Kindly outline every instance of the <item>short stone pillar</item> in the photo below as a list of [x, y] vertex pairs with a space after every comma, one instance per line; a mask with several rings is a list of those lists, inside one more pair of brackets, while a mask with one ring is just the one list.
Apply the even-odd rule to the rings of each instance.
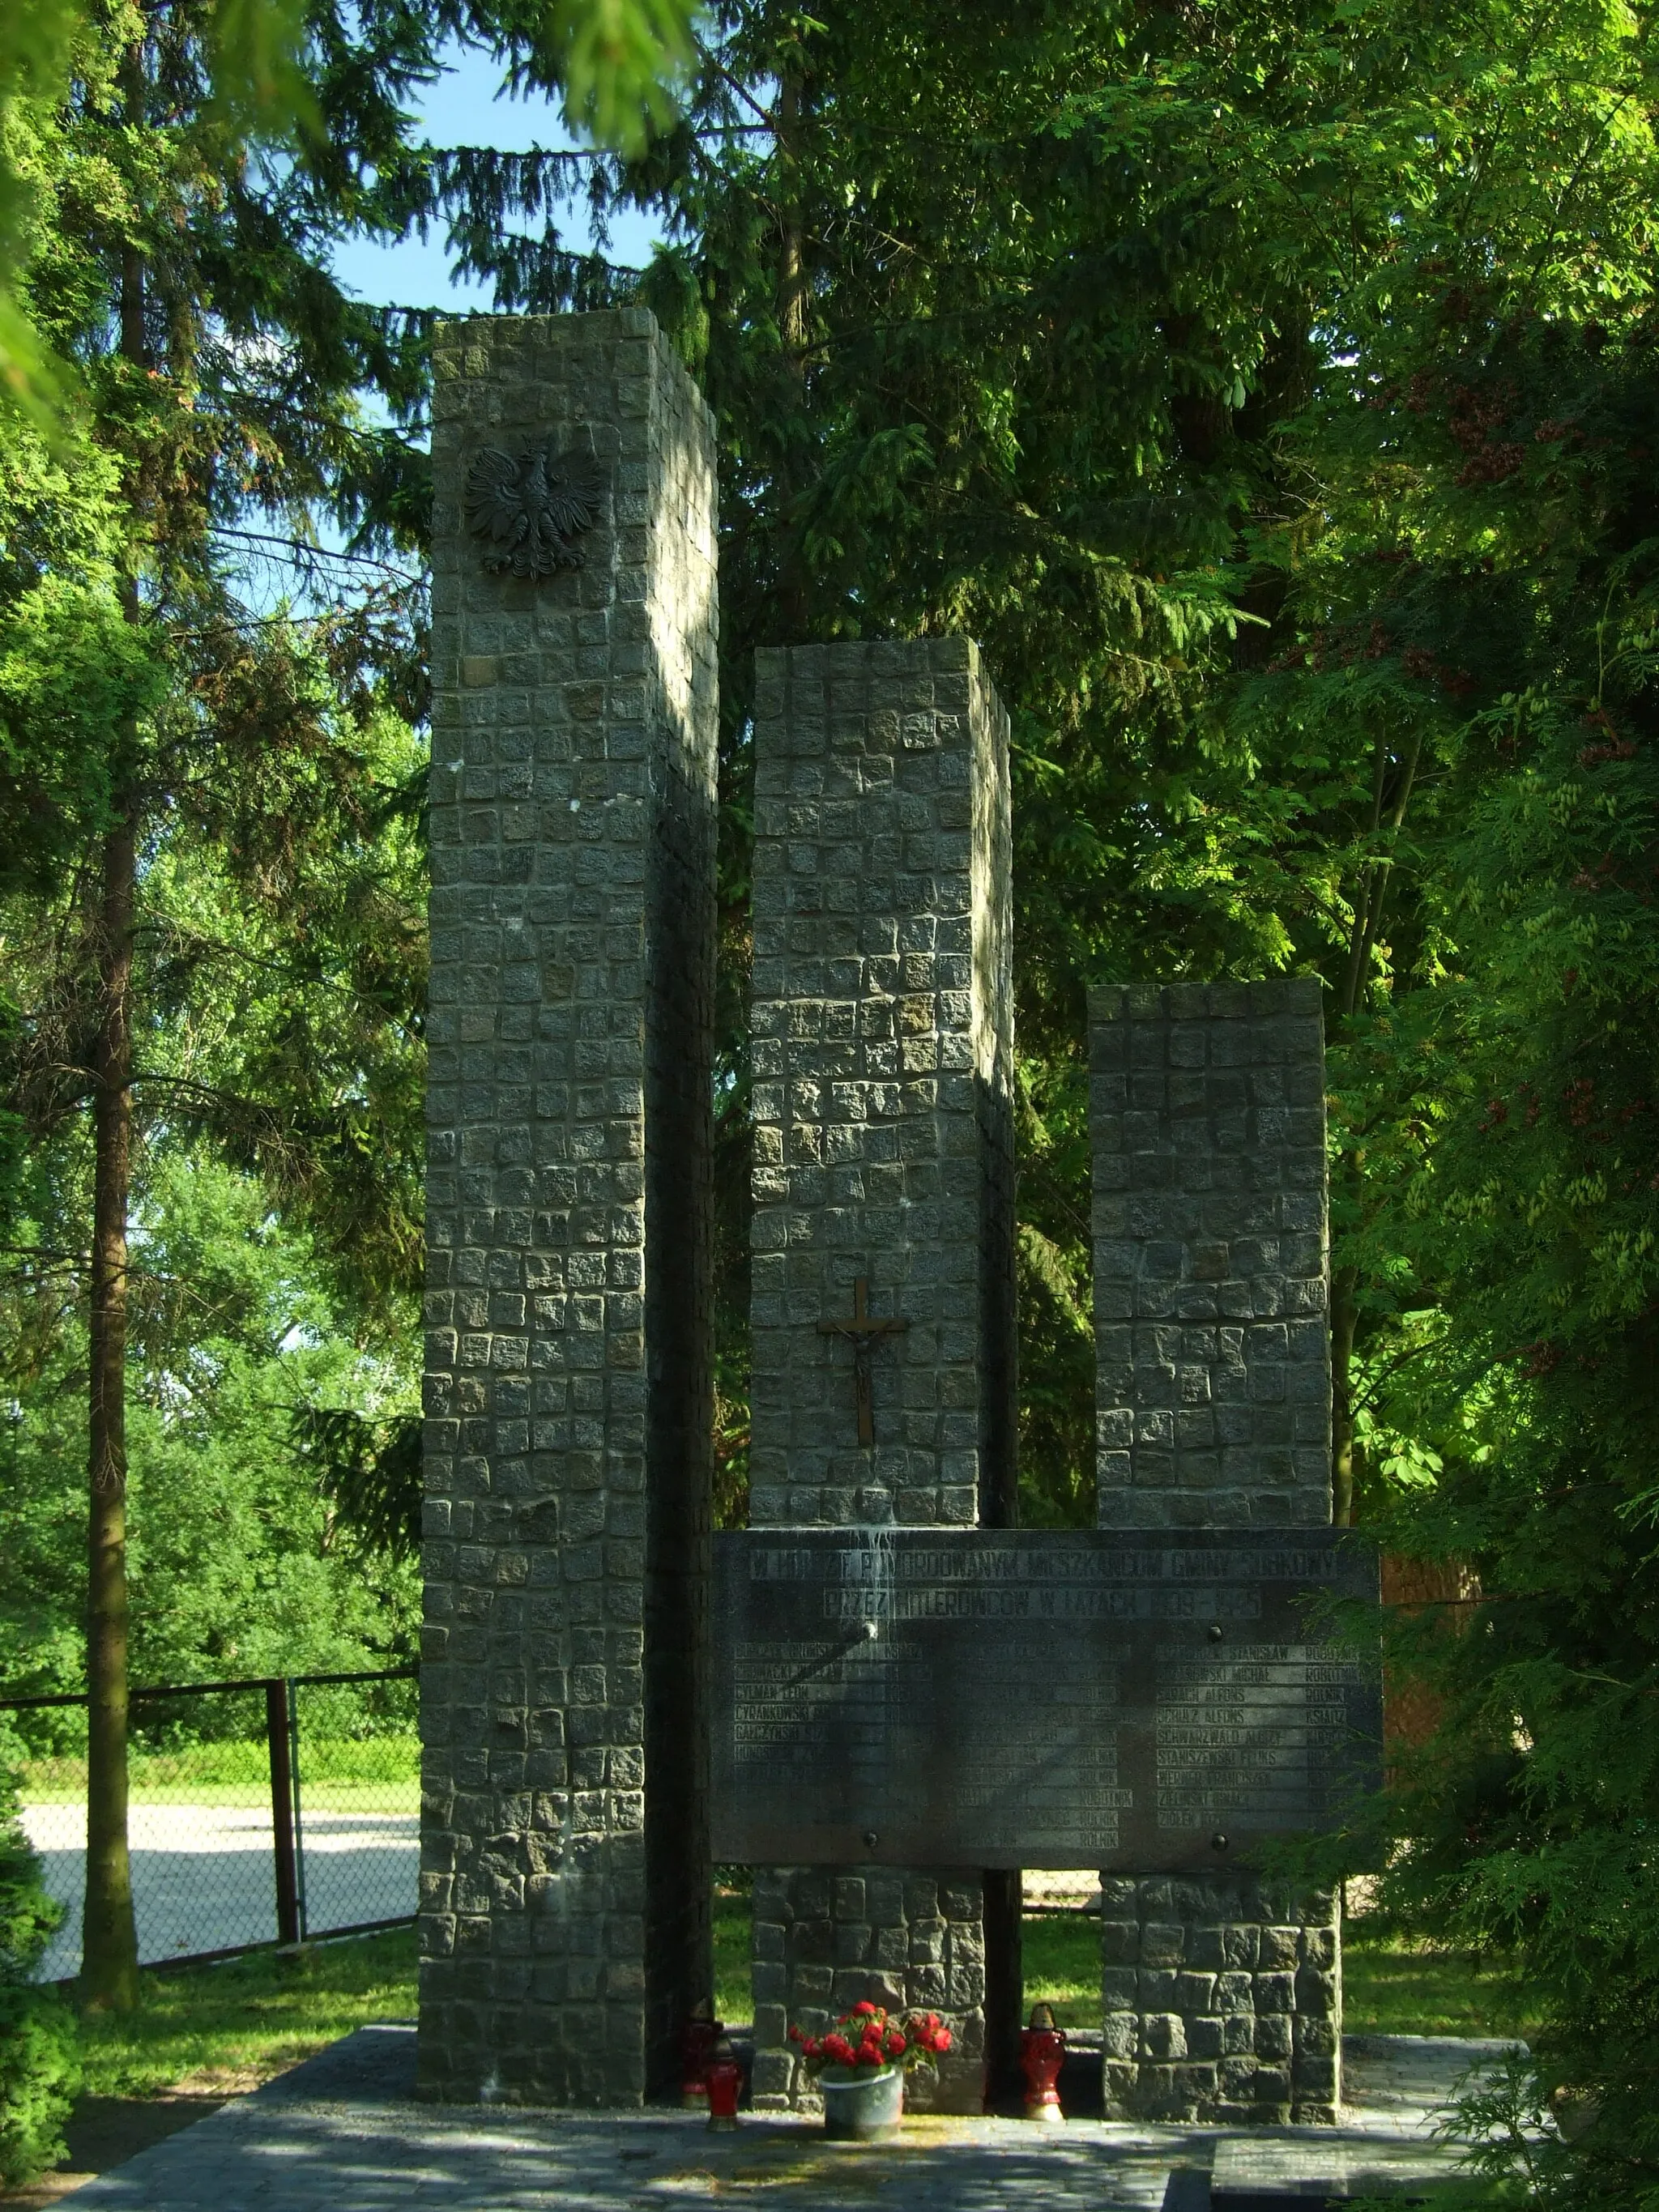
[[[757, 656], [751, 1525], [1005, 1525], [1013, 1519], [1012, 1060], [1007, 723], [974, 646], [951, 639], [769, 651]], [[775, 2109], [805, 2095], [786, 2030], [816, 2033], [862, 1997], [948, 2014], [957, 2040], [937, 2081], [916, 2075], [912, 2103], [978, 2111], [985, 2060], [987, 1879], [974, 1869], [757, 1869], [754, 1890], [755, 2102]], [[1008, 1958], [1010, 1881], [989, 1880], [994, 1953]]]
[[[1097, 1519], [1106, 1528], [1308, 1528], [1331, 1521], [1325, 1129], [1322, 998], [1316, 979], [1095, 993], [1091, 1006], [1094, 1285], [1097, 1367]], [[1294, 1899], [1235, 1876], [1133, 1877], [1102, 1875], [1107, 2112], [1119, 2118], [1316, 2122], [1334, 2120], [1340, 2095], [1340, 1950], [1334, 1900], [1325, 1893]]]
[[419, 2069], [422, 2093], [450, 2100], [624, 2105], [677, 2084], [681, 2023], [711, 1984], [703, 1660], [709, 1516], [708, 1176], [716, 746], [714, 449], [710, 415], [647, 313], [443, 324], [435, 357], [430, 1041]]

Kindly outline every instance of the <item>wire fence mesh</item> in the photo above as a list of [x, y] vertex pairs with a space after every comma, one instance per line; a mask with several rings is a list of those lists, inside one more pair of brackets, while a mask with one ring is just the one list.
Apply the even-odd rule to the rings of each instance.
[[[141, 1963], [200, 1959], [266, 1944], [351, 1932], [413, 1918], [418, 1854], [418, 1750], [415, 1669], [377, 1672], [159, 1687], [132, 1692], [129, 1751], [129, 1842]], [[64, 1918], [38, 1971], [42, 1980], [68, 1979], [79, 1972], [85, 1867], [87, 1769], [83, 1698], [0, 1699], [28, 1735], [52, 1744], [27, 1759], [21, 1778], [20, 1818], [41, 1860], [46, 1888], [64, 1908]]]
[[397, 1697], [388, 1676], [378, 1711], [365, 1712], [362, 1687], [302, 1677], [291, 1685], [300, 1925], [303, 1936], [338, 1932], [414, 1916], [417, 1891], [419, 1764], [414, 1682], [402, 1676], [403, 1696]]

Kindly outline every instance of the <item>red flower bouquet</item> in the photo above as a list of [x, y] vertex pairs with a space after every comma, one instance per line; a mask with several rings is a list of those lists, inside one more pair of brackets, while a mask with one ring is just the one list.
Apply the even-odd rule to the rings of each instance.
[[806, 2037], [798, 2027], [791, 2026], [788, 2037], [798, 2045], [809, 2072], [817, 2075], [826, 2069], [857, 2069], [932, 2063], [937, 2055], [950, 2051], [953, 2038], [936, 2013], [892, 2015], [875, 2003], [865, 2000], [846, 2014], [823, 2037]]

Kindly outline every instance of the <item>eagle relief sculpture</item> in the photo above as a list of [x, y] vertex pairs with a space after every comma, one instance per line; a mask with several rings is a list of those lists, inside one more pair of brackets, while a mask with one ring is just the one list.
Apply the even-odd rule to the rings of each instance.
[[561, 568], [580, 567], [584, 556], [576, 542], [597, 519], [605, 489], [605, 477], [590, 455], [576, 452], [558, 453], [550, 435], [517, 456], [497, 447], [484, 447], [475, 457], [469, 470], [465, 505], [467, 526], [483, 544], [483, 563], [490, 572], [526, 578], [549, 577]]

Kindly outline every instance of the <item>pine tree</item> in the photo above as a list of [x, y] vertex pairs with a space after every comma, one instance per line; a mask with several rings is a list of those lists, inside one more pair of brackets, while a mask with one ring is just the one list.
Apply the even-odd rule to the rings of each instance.
[[[398, 568], [419, 513], [420, 333], [407, 319], [352, 307], [322, 273], [327, 240], [378, 206], [358, 167], [403, 143], [402, 97], [431, 68], [435, 27], [398, 15], [372, 25], [313, 22], [317, 112], [338, 132], [280, 161], [248, 151], [214, 94], [209, 11], [114, 4], [99, 10], [68, 106], [33, 145], [38, 191], [27, 292], [33, 321], [73, 368], [85, 404], [53, 458], [20, 425], [9, 442], [24, 483], [7, 519], [13, 686], [6, 702], [15, 854], [34, 880], [15, 889], [13, 1098], [36, 1143], [82, 1119], [91, 1126], [88, 1613], [89, 1768], [83, 1998], [96, 2006], [133, 2002], [137, 1962], [126, 1845], [125, 1352], [132, 1270], [128, 1231], [134, 1149], [149, 1123], [212, 1136], [356, 1245], [364, 1282], [382, 1293], [410, 1279], [416, 1236], [410, 1167], [419, 943], [411, 916], [374, 897], [380, 832], [419, 792], [387, 782], [375, 724], [409, 689], [420, 599]], [[316, 613], [249, 604], [246, 556], [263, 537], [307, 543], [320, 510], [356, 532], [338, 570], [379, 580]], [[22, 661], [31, 626], [50, 653], [76, 653], [101, 679], [64, 734]], [[54, 468], [85, 519], [75, 561], [51, 559], [44, 544]], [[392, 1171], [363, 1172], [364, 1146], [387, 1139]], [[46, 883], [28, 865], [41, 832], [56, 860]], [[390, 425], [370, 427], [361, 398], [378, 392]], [[269, 963], [285, 974], [292, 998], [270, 991]], [[204, 1016], [234, 1007], [236, 1031]]]
[[[426, 317], [355, 305], [328, 274], [331, 245], [357, 230], [399, 237], [472, 185], [467, 161], [434, 163], [411, 137], [408, 96], [439, 76], [443, 40], [458, 34], [559, 87], [572, 120], [624, 148], [666, 119], [689, 46], [686, 0], [549, 0], [545, 5], [343, 8], [334, 0], [28, 1], [0, 27], [0, 243], [26, 276], [15, 295], [0, 288], [0, 368], [12, 391], [9, 617], [15, 640], [97, 679], [60, 721], [52, 689], [19, 670], [0, 742], [0, 800], [18, 829], [10, 1128], [15, 1157], [84, 1115], [91, 1144], [88, 1606], [89, 1778], [83, 1996], [100, 2006], [133, 2002], [137, 1963], [126, 1845], [125, 1402], [133, 1154], [147, 1121], [214, 1141], [324, 1229], [369, 1313], [410, 1287], [419, 1235], [413, 1152], [422, 937], [403, 863], [421, 782], [386, 720], [419, 712]], [[50, 501], [65, 498], [81, 528], [67, 570], [46, 552]], [[272, 606], [265, 553], [299, 562], [301, 597]], [[218, 1000], [242, 1017], [235, 1032], [202, 1017]], [[344, 550], [322, 551], [319, 523], [347, 535]], [[515, 185], [535, 197], [537, 164]]]

